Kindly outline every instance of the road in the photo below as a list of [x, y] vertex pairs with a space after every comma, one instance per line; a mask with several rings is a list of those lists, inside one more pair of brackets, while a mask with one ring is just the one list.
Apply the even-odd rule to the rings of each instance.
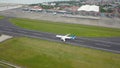
[[67, 44], [65, 43], [78, 46], [93, 48], [96, 49], [103, 50], [116, 53], [120, 53], [120, 37], [118, 38], [119, 37], [114, 38], [116, 37], [112, 38], [90, 38], [82, 37], [78, 37], [74, 40], [68, 40], [65, 42], [59, 41], [61, 40], [55, 37], [56, 34], [48, 33], [49, 32], [44, 32], [29, 30], [18, 27], [12, 24], [8, 21], [8, 18], [3, 18], [5, 19], [0, 20], [0, 33], [9, 34], [9, 35], [18, 36], [25, 36], [35, 38], [44, 39], [46, 40], [59, 42], [63, 43]]

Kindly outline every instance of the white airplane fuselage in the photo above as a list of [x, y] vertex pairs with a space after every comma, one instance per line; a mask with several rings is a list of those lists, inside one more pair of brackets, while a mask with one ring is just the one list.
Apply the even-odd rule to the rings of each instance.
[[68, 39], [75, 39], [75, 36], [69, 36], [69, 34], [68, 34], [64, 36], [62, 35], [56, 35], [56, 37], [61, 39], [61, 40], [65, 42], [67, 38]]

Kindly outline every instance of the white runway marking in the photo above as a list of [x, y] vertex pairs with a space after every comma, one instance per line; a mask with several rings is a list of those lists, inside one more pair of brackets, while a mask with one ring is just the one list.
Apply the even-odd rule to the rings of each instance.
[[0, 38], [0, 42], [2, 42], [8, 39], [12, 38], [12, 36], [6, 35], [1, 35]]
[[0, 63], [10, 66], [14, 68], [22, 68], [20, 67], [7, 62], [1, 61], [0, 62]]
[[106, 44], [99, 43], [95, 43], [95, 44], [101, 46], [110, 47], [112, 47]]

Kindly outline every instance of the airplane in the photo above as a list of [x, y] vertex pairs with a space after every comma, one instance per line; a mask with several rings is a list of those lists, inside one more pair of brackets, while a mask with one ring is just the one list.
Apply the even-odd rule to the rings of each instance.
[[74, 35], [69, 36], [71, 35], [69, 34], [65, 34], [67, 35], [62, 36], [64, 35], [56, 35], [56, 37], [61, 39], [61, 40], [65, 42], [67, 39], [75, 39], [77, 37]]

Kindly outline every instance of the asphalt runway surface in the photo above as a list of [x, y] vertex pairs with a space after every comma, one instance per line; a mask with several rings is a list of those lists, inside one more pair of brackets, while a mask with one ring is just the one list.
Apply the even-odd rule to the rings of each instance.
[[108, 38], [92, 38], [82, 37], [78, 37], [74, 40], [66, 40], [66, 42], [62, 42], [60, 39], [56, 38], [56, 34], [49, 33], [47, 32], [43, 32], [31, 30], [21, 28], [16, 26], [12, 24], [8, 21], [9, 17], [7, 17], [1, 20], [0, 21], [0, 33], [7, 34], [14, 36], [25, 36], [29, 37], [42, 39], [52, 41], [59, 42], [63, 43], [68, 44], [79, 46], [92, 48], [101, 50], [106, 51], [112, 52], [115, 53], [120, 53], [120, 37]]

